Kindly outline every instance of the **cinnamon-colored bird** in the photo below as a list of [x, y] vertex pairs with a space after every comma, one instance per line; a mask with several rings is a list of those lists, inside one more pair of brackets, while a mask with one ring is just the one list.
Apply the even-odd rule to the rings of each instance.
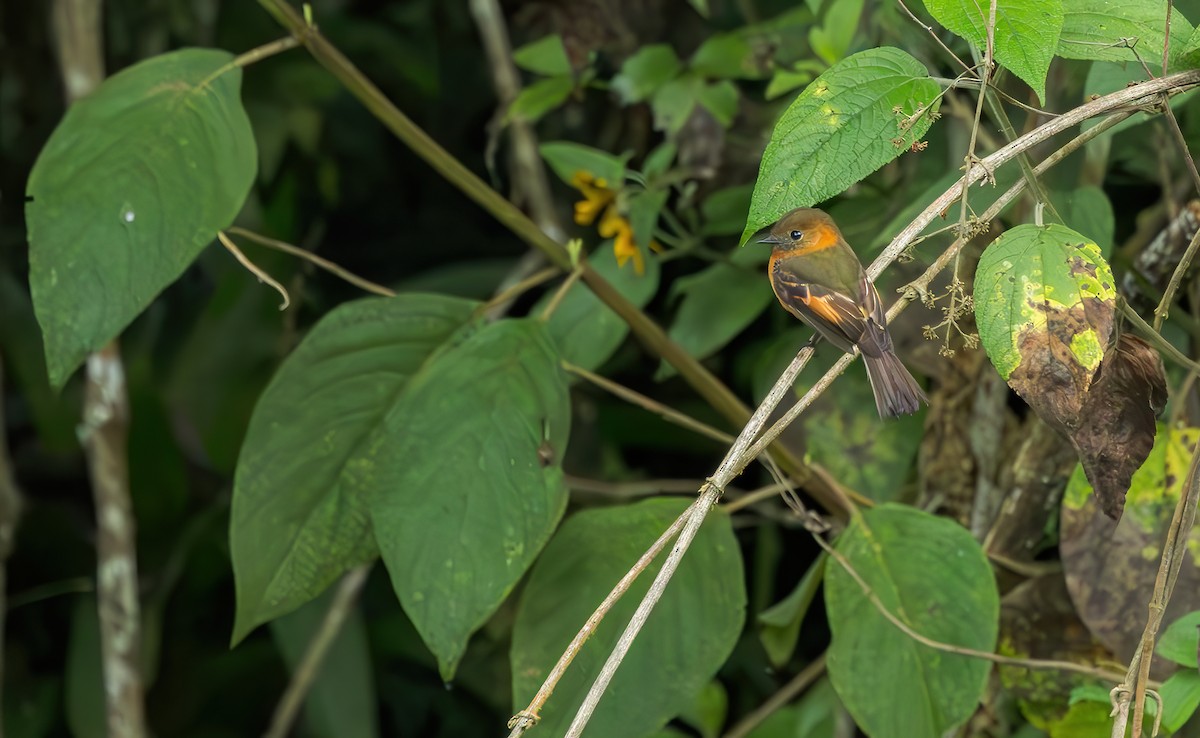
[[802, 208], [787, 213], [758, 241], [774, 245], [769, 264], [769, 275], [774, 292], [784, 308], [817, 331], [821, 336], [844, 351], [852, 352], [856, 346], [863, 356], [880, 417], [887, 418], [916, 412], [921, 402], [928, 402], [925, 394], [895, 354], [882, 302], [857, 257], [830, 216], [821, 210]]

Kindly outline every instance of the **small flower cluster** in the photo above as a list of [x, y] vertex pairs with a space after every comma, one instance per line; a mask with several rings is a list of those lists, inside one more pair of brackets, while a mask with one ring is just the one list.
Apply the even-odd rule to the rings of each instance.
[[[618, 192], [610, 187], [606, 179], [597, 177], [583, 170], [575, 172], [570, 183], [583, 194], [584, 199], [575, 203], [574, 220], [578, 225], [589, 226], [596, 222], [598, 217], [597, 231], [601, 237], [614, 239], [614, 252], [619, 268], [632, 259], [636, 274], [643, 275], [645, 270], [644, 258], [635, 241], [632, 224], [620, 211], [617, 201]], [[649, 245], [650, 249], [659, 250], [658, 244], [652, 241]]]

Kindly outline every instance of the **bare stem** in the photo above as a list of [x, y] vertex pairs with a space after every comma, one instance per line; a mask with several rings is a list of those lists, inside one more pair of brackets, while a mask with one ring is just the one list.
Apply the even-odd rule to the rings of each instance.
[[290, 297], [286, 289], [277, 281], [246, 257], [231, 239], [222, 231], [218, 231], [217, 235], [220, 242], [235, 258], [245, 268], [257, 277], [259, 281], [267, 284], [277, 291], [281, 296], [283, 301], [279, 307], [280, 311], [286, 310], [290, 303]]
[[365, 291], [378, 295], [388, 297], [395, 296], [395, 291], [354, 274], [346, 269], [307, 250], [283, 241], [267, 237], [241, 227], [234, 226], [228, 229], [228, 233], [245, 238], [260, 245], [292, 255], [305, 260], [322, 269]]
[[826, 654], [821, 654], [761, 705], [743, 718], [725, 734], [723, 738], [744, 738], [770, 716], [787, 705], [805, 690], [826, 671]]
[[682, 528], [700, 501], [696, 501], [669, 526], [614, 587], [577, 633], [549, 674], [540, 689], [527, 707], [512, 718], [507, 725], [511, 730], [509, 738], [518, 738], [538, 721], [540, 711], [553, 692], [566, 670], [586, 641], [595, 631], [604, 617], [628, 590], [640, 575]]
[[1169, 312], [1170, 307], [1186, 273], [1200, 246], [1200, 229], [1191, 239], [1183, 256], [1173, 272], [1163, 296], [1155, 310], [1153, 327], [1155, 331], [1160, 331], [1161, 327]]
[[263, 738], [285, 738], [290, 734], [291, 728], [315, 679], [319, 674], [326, 654], [340, 633], [345, 621], [353, 611], [371, 570], [371, 564], [364, 564], [348, 571], [342, 578], [320, 626], [313, 635], [301, 660], [294, 669], [291, 680], [275, 710], [270, 726]]

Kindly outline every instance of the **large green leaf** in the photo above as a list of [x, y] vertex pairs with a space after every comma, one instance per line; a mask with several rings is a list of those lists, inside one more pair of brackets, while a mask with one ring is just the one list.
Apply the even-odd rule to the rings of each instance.
[[577, 172], [588, 172], [596, 178], [605, 180], [606, 186], [614, 189], [620, 187], [624, 180], [625, 165], [628, 155], [619, 157], [604, 151], [580, 144], [564, 141], [542, 143], [538, 150], [552, 170], [565, 182], [570, 184]]
[[[984, 689], [989, 669], [987, 661], [945, 653], [918, 643], [889, 622], [866, 597], [858, 584], [837, 561], [829, 560], [826, 573], [826, 602], [832, 637], [827, 666], [835, 688], [859, 726], [873, 738], [909, 738], [940, 735], [966, 720], [973, 712]], [[836, 547], [872, 589], [884, 606], [918, 633], [938, 641], [982, 651], [994, 650], [998, 632], [999, 600], [995, 580], [984, 553], [970, 533], [955, 522], [909, 507], [889, 503], [866, 511], [838, 539]]]
[[[1167, 0], [1062, 0], [1064, 20], [1055, 55], [1065, 58], [1122, 62], [1137, 61], [1139, 55], [1155, 69], [1160, 62], [1165, 34]], [[1171, 48], [1184, 52], [1193, 30], [1192, 25], [1177, 9], [1173, 9], [1171, 21]]]
[[[547, 322], [548, 330], [558, 346], [563, 359], [589, 370], [595, 370], [616, 351], [628, 333], [628, 325], [584, 285], [576, 282]], [[645, 273], [639, 276], [630, 265], [623, 269], [617, 265], [611, 241], [605, 241], [589, 256], [589, 264], [622, 294], [639, 308], [645, 306], [657, 291], [660, 271], [657, 258], [645, 259]], [[538, 316], [552, 298], [552, 293], [545, 296], [533, 309], [532, 314]]]
[[187, 49], [148, 59], [109, 78], [90, 96], [71, 106], [40, 154], [28, 181], [26, 213], [30, 245], [30, 281], [36, 314], [43, 330], [50, 383], [59, 388], [89, 353], [118, 335], [165, 287], [177, 278], [240, 210], [255, 176], [257, 157], [251, 126], [240, 101], [241, 70], [235, 66], [219, 73], [234, 57], [220, 50]]
[[1191, 612], [1175, 621], [1163, 632], [1156, 646], [1156, 652], [1160, 655], [1184, 666], [1196, 669], [1198, 664], [1200, 635], [1197, 630], [1200, 626], [1200, 610]]
[[816, 204], [840, 192], [892, 160], [923, 135], [931, 123], [930, 111], [915, 117], [916, 111], [932, 106], [940, 89], [922, 64], [901, 49], [884, 47], [864, 51], [847, 58], [810, 83], [780, 117], [764, 153], [741, 243], [791, 209]]
[[625, 61], [619, 74], [612, 78], [612, 88], [624, 104], [630, 104], [646, 100], [665, 83], [676, 76], [683, 67], [671, 46], [664, 44], [652, 44], [642, 47]]
[[[746, 600], [740, 551], [727, 516], [714, 510], [699, 532], [660, 601], [631, 648], [583, 735], [592, 737], [648, 735], [690, 707], [733, 649], [744, 622]], [[516, 710], [525, 707], [578, 629], [626, 571], [689, 504], [688, 499], [660, 498], [618, 507], [588, 510], [574, 515], [564, 523], [534, 567], [520, 603], [513, 632], [512, 660], [513, 700]], [[612, 609], [576, 657], [543, 710], [537, 730], [548, 736], [562, 735], [597, 673], [661, 565], [661, 555]]]
[[232, 503], [230, 545], [237, 592], [237, 616], [232, 640], [238, 641], [255, 626], [290, 611], [317, 595], [345, 570], [378, 555], [367, 512], [369, 493], [380, 483], [362, 474], [371, 444], [399, 396], [429, 357], [470, 319], [475, 302], [433, 295], [402, 295], [396, 298], [367, 298], [343, 305], [326, 315], [282, 365], [256, 405], [238, 463]]
[[823, 678], [805, 692], [797, 702], [774, 713], [748, 734], [748, 738], [834, 738], [839, 735], [839, 717], [843, 710], [837, 694], [828, 678]]
[[[996, 59], [1032, 87], [1044, 103], [1046, 74], [1058, 43], [1064, 20], [1062, 0], [994, 0], [996, 7], [996, 26], [994, 32], [994, 54]], [[982, 50], [986, 47], [987, 25], [991, 8], [989, 0], [925, 0], [926, 7], [938, 22]]]
[[[353, 608], [326, 653], [305, 700], [305, 713], [310, 735], [332, 738], [351, 736], [370, 738], [379, 734], [376, 712], [376, 698], [370, 652], [361, 610]], [[294, 673], [302, 661], [311, 641], [321, 627], [334, 593], [330, 591], [293, 612], [272, 622], [270, 629], [289, 669]]]
[[354, 474], [371, 485], [370, 513], [376, 539], [401, 604], [438, 661], [443, 678], [450, 680], [472, 632], [491, 616], [549, 539], [565, 507], [567, 495], [560, 464], [568, 436], [570, 418], [567, 382], [557, 352], [544, 324], [536, 318], [496, 322], [435, 354], [412, 378], [356, 459]]
[[1178, 731], [1195, 713], [1200, 705], [1200, 675], [1193, 671], [1181, 671], [1177, 672], [1167, 679], [1160, 689], [1160, 695], [1164, 704], [1162, 723], [1169, 731]]

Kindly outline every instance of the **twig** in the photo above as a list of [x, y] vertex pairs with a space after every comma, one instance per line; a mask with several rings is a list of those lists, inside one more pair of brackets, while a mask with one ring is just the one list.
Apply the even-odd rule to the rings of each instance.
[[324, 270], [365, 291], [382, 296], [391, 297], [396, 295], [395, 291], [354, 274], [346, 269], [307, 250], [283, 241], [267, 237], [241, 227], [234, 226], [228, 229], [228, 233], [245, 238], [258, 244], [270, 248], [301, 258]]
[[[22, 508], [22, 500], [15, 478], [8, 453], [4, 421], [3, 362], [0, 356], [0, 702], [2, 704], [4, 676], [4, 645], [5, 617], [10, 603], [6, 602], [6, 565], [15, 543], [15, 535]], [[0, 737], [3, 737], [3, 726], [0, 724]]]
[[818, 532], [813, 532], [813, 537], [820, 547], [844, 569], [855, 581], [864, 595], [884, 618], [906, 635], [921, 644], [938, 651], [985, 660], [1000, 665], [1042, 670], [1053, 670], [1080, 674], [1111, 682], [1121, 679], [1121, 674], [1105, 669], [1063, 660], [1044, 660], [1005, 656], [937, 641], [922, 635], [889, 610], [872, 588], [843, 555], [832, 546]]
[[[1151, 600], [1148, 606], [1149, 615], [1138, 649], [1131, 661], [1127, 674], [1120, 685], [1134, 692], [1132, 731], [1133, 736], [1142, 736], [1146, 691], [1149, 685], [1149, 672], [1155, 640], [1167, 606], [1171, 597], [1183, 562], [1188, 556], [1189, 535], [1195, 522], [1197, 505], [1200, 500], [1200, 443], [1193, 452], [1186, 480], [1185, 493], [1181, 494], [1168, 529]], [[1161, 703], [1157, 714], [1162, 714]]]
[[1166, 356], [1191, 372], [1200, 373], [1200, 364], [1189, 358], [1163, 337], [1148, 324], [1131, 308], [1122, 300], [1120, 306], [1121, 312], [1133, 325], [1136, 330], [1152, 344], [1166, 355]]
[[1173, 272], [1162, 298], [1154, 311], [1154, 319], [1153, 328], [1156, 332], [1160, 331], [1162, 324], [1168, 315], [1170, 307], [1185, 275], [1196, 253], [1200, 248], [1200, 229], [1191, 240], [1180, 261]]
[[[649, 479], [620, 482], [613, 482], [565, 475], [564, 480], [567, 487], [571, 490], [617, 498], [632, 498], [652, 495], [669, 494], [693, 494], [704, 482], [690, 479]], [[735, 492], [731, 487], [730, 492]]]
[[826, 654], [822, 653], [761, 705], [743, 718], [724, 734], [724, 738], [744, 738], [770, 716], [788, 704], [806, 689], [823, 674], [826, 668]]
[[512, 718], [508, 724], [510, 731], [509, 738], [518, 738], [538, 721], [540, 711], [553, 692], [566, 670], [586, 641], [595, 631], [604, 617], [628, 590], [640, 575], [683, 527], [701, 501], [696, 500], [668, 527], [613, 588], [575, 636], [549, 674], [541, 687], [527, 707]]
[[[560, 242], [566, 237], [552, 200], [544, 166], [539, 155], [536, 132], [531, 124], [521, 119], [508, 120], [508, 129], [512, 146], [510, 159], [512, 190], [510, 197], [517, 204], [527, 204], [535, 224], [553, 241]], [[494, 152], [509, 106], [521, 91], [520, 76], [512, 60], [512, 51], [502, 11], [497, 0], [470, 0], [469, 7], [480, 33], [498, 100], [497, 110], [489, 126], [489, 138], [485, 156], [489, 170], [493, 169]], [[497, 296], [506, 293], [508, 288], [536, 271], [546, 263], [546, 255], [534, 249], [521, 258], [513, 271], [497, 289]], [[493, 298], [489, 303], [488, 318], [493, 320], [509, 310], [512, 301]]]
[[567, 294], [576, 283], [582, 275], [582, 261], [580, 266], [572, 269], [562, 284], [542, 311], [540, 317], [541, 321], [548, 321], [553, 314], [557, 309]]
[[227, 235], [222, 231], [217, 232], [218, 239], [227, 250], [249, 271], [257, 277], [259, 281], [267, 284], [277, 291], [283, 299], [283, 303], [279, 307], [280, 311], [286, 310], [290, 303], [290, 297], [286, 289], [277, 281], [247, 258]]
[[511, 304], [513, 300], [527, 291], [548, 281], [561, 274], [561, 270], [553, 266], [548, 266], [525, 277], [500, 290], [482, 306], [481, 311], [490, 319], [498, 317], [503, 311], [499, 311], [500, 307]]
[[1185, 164], [1198, 193], [1200, 193], [1200, 172], [1193, 157], [1190, 152], [1185, 138], [1177, 119], [1166, 100], [1164, 100], [1163, 107], [1169, 130], [1176, 144], [1180, 149]]
[[973, 68], [968, 65], [944, 43], [931, 26], [924, 23], [912, 12], [902, 0], [896, 0], [899, 5], [913, 22], [928, 32], [938, 45], [960, 65], [965, 70], [969, 71]]
[[[138, 587], [135, 525], [129, 488], [127, 448], [128, 440], [128, 401], [124, 369], [115, 339], [87, 358], [82, 420], [77, 432], [87, 458], [97, 520], [97, 598], [107, 733], [112, 738], [140, 738], [145, 735], [145, 725], [140, 650], [142, 636]], [[92, 92], [104, 78], [103, 39], [99, 0], [56, 0], [53, 7], [56, 45], [69, 105]]]
[[270, 726], [263, 738], [286, 738], [313, 682], [319, 674], [326, 654], [340, 633], [345, 622], [353, 610], [371, 569], [372, 564], [364, 564], [348, 571], [342, 578], [318, 629], [312, 636], [302, 658], [293, 671], [291, 680], [275, 710]]
[[670, 422], [722, 443], [732, 443], [735, 437], [724, 432], [611, 380], [563, 360], [562, 365], [565, 371], [580, 377], [610, 393], [661, 417]]

